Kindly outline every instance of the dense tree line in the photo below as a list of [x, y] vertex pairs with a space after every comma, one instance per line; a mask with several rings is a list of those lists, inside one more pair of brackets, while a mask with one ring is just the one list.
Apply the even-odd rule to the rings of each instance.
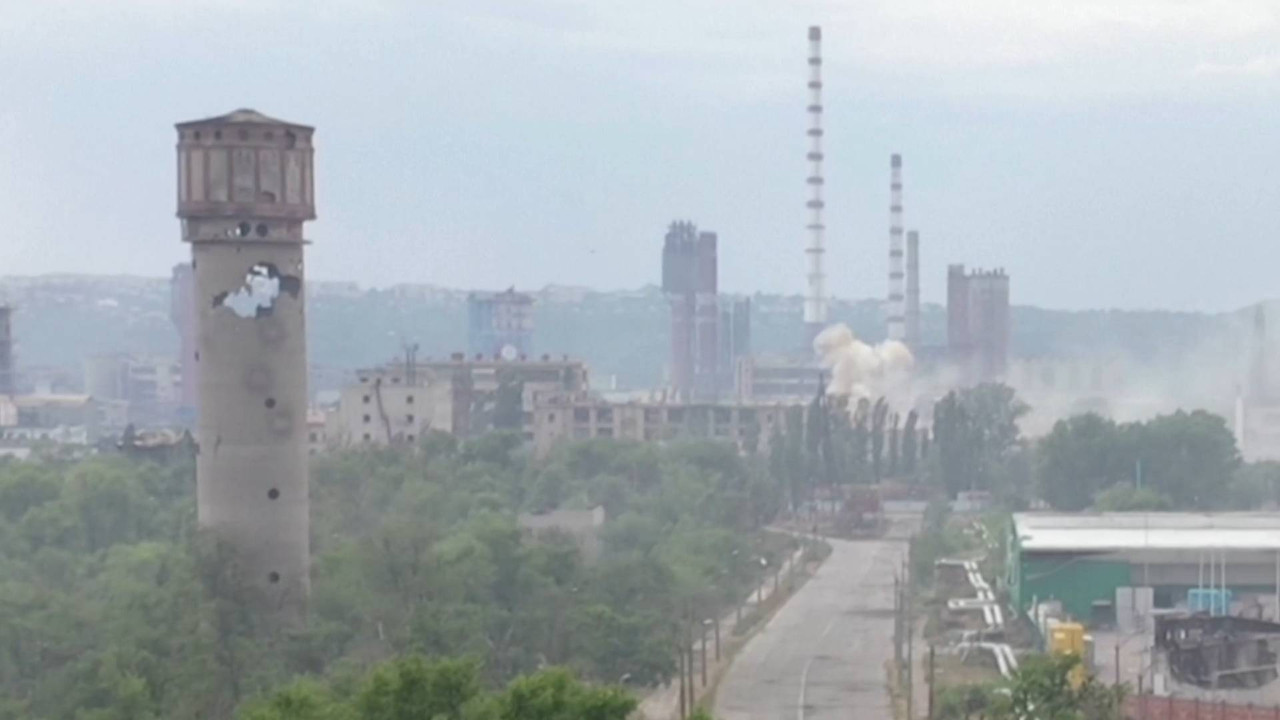
[[[543, 462], [530, 459], [516, 435], [491, 434], [463, 444], [435, 433], [414, 448], [347, 452], [316, 460], [312, 472], [312, 595], [305, 629], [278, 628], [248, 610], [234, 558], [195, 529], [193, 468], [188, 460], [165, 466], [118, 457], [0, 464], [0, 718], [75, 718], [79, 720], [222, 717], [299, 676], [312, 676], [347, 709], [357, 708], [362, 676], [374, 664], [399, 657], [474, 658], [473, 671], [490, 718], [512, 717], [500, 710], [522, 677], [548, 667], [565, 667], [587, 683], [655, 684], [673, 675], [681, 619], [740, 599], [784, 548], [760, 529], [783, 503], [782, 487], [729, 445], [697, 444], [663, 447], [607, 441], [568, 444]], [[600, 557], [589, 563], [569, 538], [530, 541], [517, 527], [516, 512], [597, 506], [608, 511]], [[361, 712], [313, 717], [425, 717]], [[540, 674], [532, 683], [569, 682]]]
[[1141, 422], [1119, 423], [1092, 413], [1061, 419], [1046, 437], [1031, 439], [1022, 437], [1017, 423], [1031, 409], [1006, 385], [991, 383], [951, 391], [933, 403], [930, 429], [920, 428], [920, 419], [914, 411], [906, 414], [905, 421], [883, 400], [818, 397], [805, 412], [797, 407], [772, 443], [770, 468], [778, 483], [788, 488], [790, 501], [798, 506], [821, 488], [895, 480], [920, 485], [942, 497], [953, 498], [962, 491], [988, 491], [1007, 509], [1027, 508], [1039, 500], [1058, 510], [1184, 510], [1249, 509], [1280, 500], [1280, 463], [1243, 463], [1233, 435], [1223, 418], [1202, 410], [1180, 411]]
[[1010, 680], [996, 684], [971, 685], [947, 689], [939, 695], [935, 716], [941, 720], [1022, 720], [1026, 718], [1037, 718], [1043, 720], [1119, 720], [1124, 717], [1123, 708], [1124, 688], [1103, 685], [1090, 677], [1079, 683], [1072, 683], [1072, 676], [1082, 661], [1074, 655], [1033, 655], [1025, 658]]
[[1219, 509], [1254, 506], [1272, 498], [1269, 478], [1257, 476], [1263, 465], [1241, 474], [1242, 461], [1233, 435], [1223, 418], [1201, 410], [1163, 415], [1144, 422], [1118, 423], [1091, 413], [1059, 421], [1039, 445], [1039, 489], [1043, 498], [1056, 509], [1078, 510], [1093, 506], [1106, 510]]
[[847, 486], [874, 485], [886, 480], [896, 480], [914, 483], [921, 482], [924, 460], [930, 444], [928, 431], [919, 427], [919, 414], [912, 409], [904, 416], [892, 410], [884, 397], [877, 400], [820, 394], [806, 407], [791, 407], [784, 426], [776, 428], [770, 442], [769, 469], [776, 481], [785, 488], [791, 507], [799, 507], [820, 490], [830, 491]]

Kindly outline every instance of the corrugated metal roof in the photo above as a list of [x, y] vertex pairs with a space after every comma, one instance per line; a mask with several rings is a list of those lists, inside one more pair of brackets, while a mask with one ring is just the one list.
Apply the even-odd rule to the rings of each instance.
[[1029, 552], [1058, 552], [1156, 549], [1165, 550], [1223, 549], [1228, 550], [1280, 550], [1280, 513], [1136, 513], [1057, 514], [1017, 513], [1013, 517], [1022, 550]]

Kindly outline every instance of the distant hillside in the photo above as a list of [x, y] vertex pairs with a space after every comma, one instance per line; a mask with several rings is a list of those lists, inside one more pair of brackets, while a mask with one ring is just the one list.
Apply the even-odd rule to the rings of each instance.
[[[102, 276], [0, 277], [0, 293], [18, 308], [14, 318], [19, 367], [59, 368], [78, 379], [83, 357], [98, 353], [121, 351], [171, 354], [176, 351], [176, 335], [169, 318], [168, 279]], [[406, 340], [420, 344], [420, 355], [440, 357], [466, 347], [466, 291], [414, 285], [364, 290], [347, 283], [312, 283], [309, 293], [310, 350], [316, 389], [334, 387], [346, 371], [395, 357]], [[613, 292], [551, 287], [537, 293], [535, 344], [538, 353], [567, 354], [588, 360], [598, 384], [614, 376], [624, 387], [646, 387], [660, 382], [668, 349], [667, 304], [657, 288]], [[1175, 357], [1230, 329], [1233, 316], [1189, 313], [1110, 311], [1067, 312], [1015, 306], [1012, 343], [1014, 356], [1125, 354], [1141, 360]], [[785, 352], [797, 350], [802, 305], [800, 296], [758, 295], [754, 297], [753, 342], [757, 352]], [[834, 301], [831, 320], [846, 323], [860, 336], [875, 342], [885, 335], [879, 300]], [[923, 309], [922, 332], [927, 346], [945, 342], [944, 308], [931, 304]]]

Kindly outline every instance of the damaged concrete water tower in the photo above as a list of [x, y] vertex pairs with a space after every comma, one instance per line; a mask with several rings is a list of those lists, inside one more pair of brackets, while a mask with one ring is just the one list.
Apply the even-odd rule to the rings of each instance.
[[196, 327], [195, 359], [199, 397], [197, 478], [198, 524], [232, 549], [240, 575], [270, 609], [300, 618], [309, 588], [309, 515], [306, 432], [307, 370], [303, 282], [303, 222], [314, 219], [312, 128], [273, 119], [244, 108], [219, 117], [178, 124], [178, 210], [184, 242], [191, 243]]

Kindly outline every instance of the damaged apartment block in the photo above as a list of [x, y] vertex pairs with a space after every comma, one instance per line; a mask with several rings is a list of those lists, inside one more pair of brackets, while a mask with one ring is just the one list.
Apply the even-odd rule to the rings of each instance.
[[218, 117], [178, 124], [178, 208], [183, 240], [191, 245], [196, 343], [192, 351], [201, 402], [197, 424], [198, 523], [232, 549], [240, 572], [269, 610], [300, 621], [309, 589], [309, 514], [306, 431], [307, 381], [303, 256], [303, 222], [314, 219], [312, 128], [270, 118], [251, 110], [240, 110]]

